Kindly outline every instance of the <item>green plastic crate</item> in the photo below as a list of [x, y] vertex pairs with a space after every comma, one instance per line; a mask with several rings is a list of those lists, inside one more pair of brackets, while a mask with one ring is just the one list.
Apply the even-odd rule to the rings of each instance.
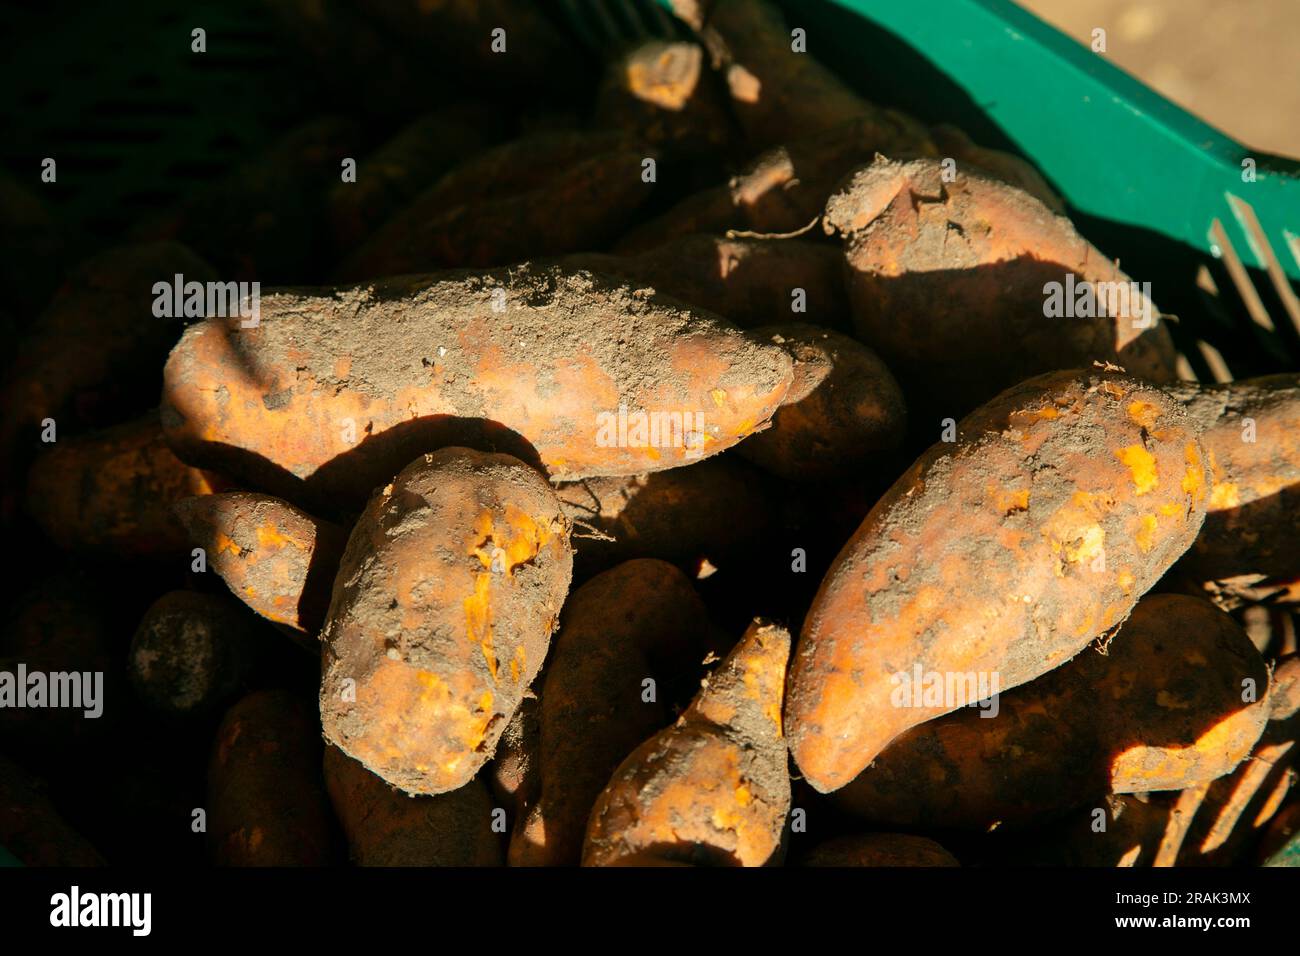
[[[1089, 239], [1120, 262], [1130, 275], [1152, 283], [1154, 299], [1177, 319], [1171, 330], [1182, 353], [1202, 381], [1300, 368], [1300, 161], [1251, 150], [1172, 103], [1108, 61], [1008, 0], [783, 0], [788, 24], [806, 29], [809, 53], [831, 66], [845, 81], [876, 103], [903, 108], [928, 122], [953, 122], [985, 145], [1011, 149], [1033, 161], [1068, 203], [1070, 216]], [[627, 9], [623, 0], [585, 0], [613, 12]], [[1242, 177], [1247, 159], [1253, 166], [1253, 182]], [[568, 11], [582, 11], [581, 0], [570, 0]]]

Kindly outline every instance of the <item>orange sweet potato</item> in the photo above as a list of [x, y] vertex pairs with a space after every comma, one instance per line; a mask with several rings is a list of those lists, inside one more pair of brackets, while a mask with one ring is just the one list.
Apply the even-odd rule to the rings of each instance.
[[[337, 275], [344, 281], [362, 281], [378, 277], [448, 268], [497, 266], [537, 257], [554, 256], [607, 244], [625, 228], [635, 210], [650, 197], [654, 184], [643, 179], [643, 161], [656, 156], [653, 150], [619, 134], [565, 132], [515, 140], [472, 160], [467, 170], [455, 170], [403, 208], [342, 264]], [[529, 166], [527, 174], [516, 177], [511, 174], [522, 165]], [[474, 186], [478, 184], [485, 186], [476, 196]], [[575, 157], [563, 165], [556, 161]]]
[[0, 755], [0, 847], [28, 867], [88, 867], [105, 865], [105, 861], [94, 847], [68, 825], [42, 791], [40, 783], [21, 768]]
[[639, 286], [646, 286], [690, 304], [716, 313], [738, 327], [748, 329], [798, 320], [832, 328], [848, 328], [848, 306], [843, 284], [841, 255], [830, 245], [790, 239], [730, 239], [700, 233], [630, 256], [582, 253], [557, 259], [556, 264], [568, 269], [581, 269], [622, 279]]
[[[1263, 660], [1234, 621], [1207, 601], [1189, 596], [1164, 594], [1143, 598], [1102, 655], [1088, 649], [1066, 665], [999, 697], [997, 709], [965, 709], [915, 727], [899, 736], [853, 781], [834, 794], [837, 806], [874, 822], [891, 826], [980, 829], [1039, 823], [1108, 794], [1183, 789], [1224, 777], [1249, 755], [1268, 719], [1268, 673]], [[913, 705], [905, 693], [895, 706]]]
[[778, 235], [804, 230], [822, 214], [828, 198], [847, 174], [880, 151], [892, 155], [901, 150], [932, 156], [934, 147], [923, 141], [926, 133], [904, 116], [889, 111], [879, 120], [857, 118], [814, 135], [766, 150], [750, 162], [728, 183], [696, 194], [627, 233], [614, 247], [621, 255], [646, 251], [692, 234], [740, 230]]
[[324, 756], [324, 776], [330, 798], [349, 845], [351, 860], [361, 866], [500, 866], [502, 853], [501, 838], [492, 831], [492, 804], [484, 784], [476, 778], [457, 790], [433, 796], [413, 797], [395, 789], [335, 747], [327, 745]]
[[459, 789], [491, 758], [497, 742], [543, 662], [571, 577], [569, 526], [550, 487], [539, 474], [510, 456], [449, 448], [415, 460], [370, 502], [352, 533], [340, 568], [323, 637], [321, 716], [326, 739], [390, 783], [412, 794], [434, 794]]
[[1031, 195], [1056, 214], [1064, 214], [1064, 202], [1047, 184], [1036, 168], [1024, 159], [1010, 153], [977, 145], [963, 131], [951, 125], [941, 124], [929, 130], [939, 154], [957, 160], [959, 164], [969, 164], [998, 179]]
[[584, 866], [645, 865], [655, 861], [716, 865], [763, 866], [778, 859], [790, 803], [790, 785], [785, 744], [781, 734], [781, 701], [791, 637], [783, 628], [756, 620], [733, 650], [723, 660], [676, 723], [643, 743], [623, 761], [597, 800], [588, 823], [582, 860]]
[[[512, 865], [575, 865], [581, 860], [584, 831], [594, 802], [623, 758], [667, 721], [668, 686], [674, 677], [694, 673], [707, 651], [707, 612], [687, 579], [673, 566], [655, 559], [632, 560], [594, 577], [571, 595], [566, 604], [540, 694], [540, 731], [539, 789], [512, 837], [509, 857]], [[655, 681], [653, 700], [645, 700], [645, 679]]]
[[208, 714], [246, 688], [246, 684], [263, 658], [256, 634], [249, 632], [250, 617], [225, 596], [186, 591], [171, 591], [158, 598], [146, 612], [132, 640], [128, 656], [127, 672], [136, 693], [154, 711], [176, 716]]
[[1265, 598], [1282, 603], [1300, 603], [1300, 375], [1289, 373], [1213, 386], [1186, 384], [1171, 386], [1171, 394], [1185, 404], [1194, 421], [1203, 429], [1202, 442], [1209, 457], [1213, 484], [1204, 527], [1177, 569], [1214, 595], [1221, 605], [1231, 607], [1246, 601]]
[[1179, 865], [1229, 865], [1241, 862], [1245, 851], [1256, 841], [1291, 791], [1297, 778], [1296, 763], [1300, 746], [1300, 658], [1293, 656], [1277, 664], [1269, 691], [1268, 722], [1249, 759], [1232, 773], [1203, 786], [1199, 808], [1188, 830]]
[[163, 422], [172, 447], [187, 462], [226, 469], [292, 501], [304, 497], [331, 505], [361, 499], [418, 454], [447, 445], [489, 446], [536, 460], [560, 480], [661, 470], [723, 450], [762, 426], [785, 394], [791, 378], [791, 361], [781, 348], [754, 340], [706, 313], [695, 313], [675, 302], [585, 273], [521, 269], [476, 276], [411, 277], [337, 292], [264, 294], [259, 327], [241, 329], [238, 319], [212, 319], [189, 328], [166, 365]]
[[249, 694], [228, 710], [217, 733], [209, 764], [207, 806], [207, 835], [212, 862], [224, 866], [321, 866], [335, 861], [335, 834], [321, 771], [321, 747], [316, 720], [309, 707], [287, 692], [266, 690]]
[[667, 148], [674, 153], [692, 155], [726, 149], [732, 135], [732, 125], [717, 78], [707, 67], [705, 52], [697, 42], [650, 40], [636, 46], [609, 62], [597, 93], [594, 121], [603, 126], [622, 129], [655, 146]]
[[805, 778], [822, 793], [846, 785], [902, 732], [959, 706], [894, 707], [890, 703], [901, 673], [997, 673], [1003, 691], [1042, 675], [1124, 620], [1138, 599], [1188, 547], [1203, 521], [1209, 486], [1203, 451], [1182, 407], [1153, 386], [1126, 377], [1096, 372], [1060, 372], [1043, 375], [1008, 390], [960, 422], [953, 442], [938, 442], [886, 492], [832, 564], [807, 615], [794, 661], [786, 707], [786, 728], [794, 757]]
[[[302, 282], [319, 274], [319, 263], [327, 260], [329, 245], [326, 220], [325, 193], [339, 179], [342, 159], [356, 156], [359, 133], [355, 122], [339, 117], [321, 117], [290, 130], [261, 153], [247, 159], [219, 180], [184, 197], [174, 209], [135, 229], [134, 236], [145, 239], [178, 239], [190, 245], [219, 269], [223, 280], [274, 282]], [[157, 274], [156, 280], [170, 280], [170, 272]]]
[[499, 113], [484, 103], [470, 101], [454, 103], [425, 114], [406, 125], [392, 138], [359, 161], [354, 182], [340, 181], [331, 188], [327, 196], [328, 214], [335, 251], [341, 256], [354, 252], [364, 240], [452, 166], [485, 148], [499, 134]]
[[[153, 383], [158, 362], [179, 336], [180, 324], [151, 316], [152, 286], [181, 272], [187, 280], [205, 282], [215, 278], [211, 267], [180, 243], [166, 242], [121, 246], [99, 253], [74, 268], [17, 349], [0, 395], [0, 464], [3, 468], [6, 512], [15, 504], [9, 498], [30, 458], [45, 448], [39, 440], [45, 418], [55, 419], [59, 436], [69, 435], [78, 424], [106, 424], [82, 408], [107, 394], [130, 390], [135, 382]], [[131, 407], [134, 396], [111, 394], [105, 398], [112, 408]]]
[[907, 386], [911, 381], [948, 403], [948, 414], [960, 414], [1011, 384], [1038, 373], [1101, 361], [1116, 363], [1135, 376], [1155, 381], [1174, 381], [1176, 357], [1170, 337], [1148, 295], [1075, 231], [1069, 220], [1054, 213], [1031, 195], [972, 169], [961, 168], [951, 183], [938, 160], [898, 161], [881, 157], [857, 172], [826, 205], [825, 231], [844, 235], [853, 316], [859, 337], [877, 351]]
[[535, 797], [539, 780], [539, 769], [541, 740], [540, 717], [540, 702], [535, 694], [530, 691], [525, 693], [518, 708], [499, 739], [496, 752], [492, 761], [488, 780], [493, 797], [500, 803], [510, 808], [513, 819], [517, 819], [524, 809]]
[[814, 326], [794, 323], [754, 330], [787, 349], [794, 361], [794, 382], [767, 430], [751, 436], [738, 446], [737, 452], [772, 473], [789, 480], [829, 479], [857, 473], [874, 459], [902, 444], [906, 428], [906, 414], [902, 391], [884, 363], [869, 349], [849, 337]]
[[[763, 0], [674, 0], [674, 10], [701, 34], [730, 92], [732, 109], [752, 144], [766, 146], [822, 131], [854, 117], [866, 117], [884, 125], [881, 109], [862, 99], [813, 56], [793, 49], [791, 26], [786, 23], [778, 6]], [[815, 38], [808, 41], [815, 48]]]
[[57, 545], [65, 550], [136, 557], [167, 557], [187, 552], [187, 534], [171, 509], [178, 501], [191, 496], [211, 494], [227, 485], [219, 476], [182, 463], [167, 445], [156, 412], [145, 417], [100, 431], [59, 441], [32, 466], [27, 483], [27, 507], [39, 526]]
[[744, 556], [770, 530], [775, 503], [760, 471], [726, 455], [679, 468], [637, 476], [598, 478], [561, 483], [555, 488], [566, 514], [574, 524], [575, 576], [579, 581], [630, 558], [655, 557], [674, 563], [693, 575], [705, 559], [718, 568]]
[[232, 593], [258, 614], [309, 639], [312, 647], [329, 605], [330, 593], [348, 535], [341, 527], [315, 518], [282, 500], [261, 493], [230, 492], [183, 499], [174, 509], [189, 534], [190, 541], [205, 550], [209, 567], [226, 582]]
[[803, 858], [802, 865], [818, 867], [958, 867], [960, 863], [937, 842], [922, 836], [892, 833], [867, 833], [838, 837], [824, 842], [816, 847]]

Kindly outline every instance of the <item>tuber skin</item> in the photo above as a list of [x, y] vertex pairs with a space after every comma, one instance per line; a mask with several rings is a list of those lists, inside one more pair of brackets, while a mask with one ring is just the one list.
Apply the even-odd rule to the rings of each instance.
[[959, 423], [955, 442], [938, 442], [882, 496], [830, 567], [807, 615], [792, 666], [785, 718], [792, 753], [804, 777], [820, 792], [834, 791], [854, 778], [900, 733], [956, 706], [892, 707], [897, 673], [996, 672], [1005, 691], [1061, 665], [1127, 617], [1137, 600], [1189, 546], [1203, 522], [1209, 486], [1204, 453], [1183, 408], [1154, 386], [1106, 372], [1050, 372], [1006, 391]]
[[167, 445], [156, 412], [124, 424], [60, 441], [34, 463], [28, 477], [27, 508], [37, 523], [54, 544], [67, 551], [135, 558], [175, 558], [187, 553], [187, 534], [171, 509], [184, 498], [209, 495], [229, 485], [221, 476], [182, 463]]
[[1269, 690], [1268, 721], [1249, 758], [1230, 774], [1202, 786], [1198, 810], [1191, 823], [1178, 858], [1178, 865], [1234, 865], [1244, 862], [1249, 849], [1292, 791], [1297, 777], [1296, 750], [1300, 742], [1300, 658], [1292, 656], [1276, 663]]
[[697, 42], [653, 40], [639, 44], [608, 63], [597, 93], [593, 119], [598, 125], [622, 130], [672, 154], [693, 157], [730, 149], [734, 124], [727, 111], [722, 91], [715, 74], [707, 67], [705, 51]]
[[501, 840], [492, 830], [492, 802], [482, 781], [475, 778], [457, 790], [433, 796], [412, 797], [394, 788], [333, 746], [326, 746], [324, 756], [324, 777], [329, 797], [347, 841], [352, 862], [359, 866], [464, 867], [500, 866], [502, 854]]
[[[790, 358], [778, 346], [759, 342], [711, 315], [588, 273], [521, 269], [510, 272], [413, 277], [344, 290], [263, 294], [260, 325], [242, 329], [238, 319], [210, 319], [189, 328], [167, 362], [162, 418], [168, 441], [182, 459], [199, 466], [219, 468], [298, 504], [359, 502], [413, 458], [434, 448], [461, 444], [507, 451], [539, 462], [555, 480], [645, 473], [684, 464], [726, 449], [763, 426], [784, 396], [792, 377]], [[642, 422], [641, 430], [617, 428], [620, 405]], [[678, 423], [650, 430], [650, 413], [676, 414]]]
[[[698, 233], [634, 255], [582, 253], [557, 259], [556, 264], [571, 270], [586, 270], [624, 280], [639, 288], [647, 287], [721, 316], [742, 329], [790, 322], [792, 313], [814, 325], [846, 330], [849, 325], [849, 309], [843, 281], [842, 255], [831, 245], [794, 239], [733, 239]], [[795, 290], [802, 290], [803, 313], [793, 313]]]
[[634, 212], [650, 197], [653, 185], [643, 179], [643, 161], [655, 157], [655, 152], [620, 133], [564, 130], [538, 133], [481, 153], [425, 190], [380, 228], [338, 268], [338, 279], [347, 282], [446, 268], [470, 268], [505, 265], [536, 257], [556, 256], [607, 244], [625, 228]]
[[924, 129], [902, 115], [889, 111], [880, 119], [854, 119], [804, 138], [796, 138], [762, 152], [727, 183], [692, 195], [658, 216], [632, 229], [614, 246], [614, 251], [623, 255], [645, 252], [696, 233], [722, 233], [733, 229], [776, 237], [805, 233], [822, 215], [828, 199], [848, 173], [881, 152], [892, 155], [900, 151], [933, 156], [933, 146], [926, 145]]
[[582, 861], [584, 866], [675, 864], [739, 866], [763, 866], [778, 860], [791, 798], [787, 756], [781, 729], [781, 700], [791, 639], [784, 628], [756, 620], [733, 650], [723, 660], [676, 723], [647, 740], [623, 761], [597, 800], [588, 822]]
[[335, 833], [322, 777], [319, 731], [310, 708], [286, 691], [264, 690], [247, 695], [228, 710], [218, 730], [209, 763], [207, 803], [208, 843], [213, 864], [221, 866], [322, 866], [335, 862]]
[[[11, 497], [33, 455], [49, 448], [39, 440], [46, 419], [54, 419], [61, 440], [79, 425], [103, 425], [101, 405], [107, 404], [114, 412], [124, 405], [139, 411], [147, 405], [133, 405], [135, 394], [123, 395], [124, 383], [153, 381], [158, 365], [181, 332], [180, 324], [151, 316], [152, 288], [161, 278], [180, 273], [188, 280], [206, 282], [215, 278], [212, 267], [178, 242], [150, 242], [113, 247], [84, 260], [69, 272], [40, 316], [16, 348], [0, 396], [5, 415], [0, 421], [0, 467], [5, 477], [4, 508], [7, 519], [18, 502]], [[86, 405], [96, 412], [87, 415]]]
[[370, 502], [353, 530], [339, 570], [324, 630], [320, 706], [325, 738], [392, 785], [412, 794], [437, 794], [461, 788], [490, 760], [502, 733], [542, 665], [572, 576], [568, 523], [551, 488], [537, 472], [510, 456], [450, 447], [415, 460]]
[[1228, 609], [1257, 600], [1300, 605], [1300, 374], [1286, 373], [1212, 386], [1185, 383], [1171, 386], [1170, 393], [1185, 405], [1193, 420], [1203, 429], [1201, 440], [1209, 457], [1213, 483], [1204, 527], [1178, 568]]
[[98, 850], [66, 822], [42, 791], [41, 782], [0, 754], [0, 846], [26, 867], [95, 867], [107, 865]]
[[250, 633], [249, 624], [257, 619], [247, 617], [237, 605], [224, 596], [186, 591], [171, 591], [158, 598], [146, 612], [131, 641], [127, 670], [134, 691], [153, 711], [180, 718], [211, 713], [245, 689], [263, 657], [256, 634]]
[[457, 102], [424, 114], [408, 123], [395, 136], [358, 161], [355, 182], [336, 182], [327, 195], [328, 218], [335, 251], [340, 256], [354, 252], [361, 243], [452, 167], [487, 148], [502, 133], [500, 115], [487, 104], [473, 100]]
[[[135, 228], [135, 238], [183, 241], [211, 262], [220, 271], [220, 279], [269, 283], [305, 282], [318, 276], [318, 263], [327, 261], [330, 252], [325, 197], [332, 184], [338, 181], [341, 159], [354, 155], [360, 129], [352, 120], [334, 116], [319, 117], [290, 130], [261, 153], [252, 155], [220, 179], [185, 196], [175, 208]], [[154, 280], [170, 280], [172, 272], [159, 272]]]
[[[577, 865], [581, 859], [584, 831], [593, 805], [622, 759], [669, 719], [666, 693], [674, 677], [694, 672], [707, 653], [708, 613], [686, 577], [672, 565], [651, 558], [625, 562], [595, 577], [574, 592], [567, 601], [540, 694], [540, 751], [538, 790], [512, 837], [509, 856], [512, 866]], [[645, 701], [643, 680], [655, 680], [655, 700]]]
[[1013, 154], [976, 145], [962, 130], [947, 124], [941, 124], [931, 128], [930, 133], [938, 153], [956, 160], [961, 164], [968, 163], [990, 176], [1030, 194], [1054, 213], [1064, 216], [1065, 210], [1063, 201], [1047, 184], [1037, 169], [1027, 161]]
[[555, 489], [566, 515], [574, 525], [575, 577], [582, 581], [627, 559], [649, 557], [664, 559], [693, 574], [706, 558], [717, 567], [743, 557], [761, 544], [771, 528], [773, 512], [779, 507], [761, 471], [729, 455], [703, 460], [688, 467], [633, 476], [590, 479], [559, 484]]
[[489, 768], [488, 782], [493, 798], [500, 804], [511, 808], [512, 819], [517, 820], [524, 810], [535, 798], [538, 786], [541, 740], [540, 701], [531, 690], [526, 692], [519, 706], [499, 739], [496, 752]]
[[843, 235], [851, 306], [858, 337], [880, 354], [905, 384], [934, 393], [936, 407], [955, 417], [1030, 375], [1099, 362], [1116, 364], [1133, 376], [1157, 382], [1174, 382], [1176, 351], [1157, 310], [1141, 289], [1127, 301], [1117, 298], [1109, 315], [1049, 316], [1049, 283], [1059, 283], [1063, 308], [1069, 273], [1076, 284], [1118, 283], [1129, 295], [1131, 280], [1076, 232], [1072, 224], [1029, 194], [972, 169], [960, 168], [950, 183], [939, 159], [900, 161], [880, 157], [855, 173], [827, 203], [823, 225], [826, 233]]
[[262, 617], [286, 628], [308, 646], [316, 647], [315, 637], [328, 609], [332, 585], [347, 539], [347, 533], [337, 525], [316, 518], [278, 498], [254, 492], [228, 492], [185, 499], [177, 503], [174, 510], [188, 532], [190, 541], [205, 550], [209, 568], [218, 574], [237, 598]]
[[969, 707], [912, 728], [894, 740], [858, 777], [834, 795], [836, 806], [876, 824], [903, 827], [988, 830], [1041, 823], [1111, 794], [1183, 789], [1209, 783], [1230, 773], [1251, 753], [1268, 719], [1268, 669], [1238, 624], [1203, 598], [1159, 593], [1142, 599], [1102, 653], [1087, 649], [1067, 664], [1001, 696], [997, 712]]
[[862, 99], [814, 57], [792, 49], [791, 30], [778, 6], [763, 0], [673, 0], [674, 12], [700, 33], [729, 92], [732, 110], [752, 145], [761, 148], [823, 131], [859, 117], [883, 127], [889, 124], [884, 110]]
[[874, 460], [899, 447], [905, 437], [907, 417], [902, 390], [883, 362], [871, 350], [847, 336], [810, 325], [794, 323], [754, 330], [788, 350], [794, 362], [794, 382], [767, 430], [749, 437], [737, 447], [738, 453], [773, 474], [790, 481], [829, 480], [869, 468]]

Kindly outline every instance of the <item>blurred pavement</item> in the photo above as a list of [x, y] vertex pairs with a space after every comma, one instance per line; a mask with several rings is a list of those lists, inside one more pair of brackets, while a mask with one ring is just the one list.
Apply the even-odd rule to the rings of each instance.
[[1078, 41], [1090, 46], [1092, 30], [1099, 26], [1107, 31], [1107, 54], [1113, 62], [1193, 113], [1251, 147], [1300, 158], [1300, 0], [1016, 0]]

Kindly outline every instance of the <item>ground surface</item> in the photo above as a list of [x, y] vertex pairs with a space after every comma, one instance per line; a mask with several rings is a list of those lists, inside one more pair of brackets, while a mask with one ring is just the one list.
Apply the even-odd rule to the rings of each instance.
[[1173, 100], [1249, 146], [1300, 158], [1300, 0], [1018, 0], [1021, 4], [1079, 41], [1090, 44], [1094, 27], [1107, 29], [1107, 55], [1117, 64]]

